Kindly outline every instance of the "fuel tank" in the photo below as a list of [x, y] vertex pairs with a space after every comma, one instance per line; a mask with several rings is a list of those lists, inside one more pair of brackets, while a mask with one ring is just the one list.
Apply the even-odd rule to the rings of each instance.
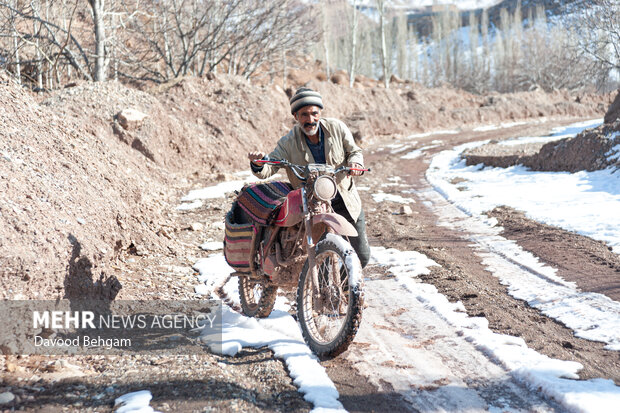
[[302, 189], [300, 188], [288, 193], [285, 200], [282, 204], [275, 219], [274, 223], [276, 226], [289, 227], [298, 224], [303, 218], [303, 210]]

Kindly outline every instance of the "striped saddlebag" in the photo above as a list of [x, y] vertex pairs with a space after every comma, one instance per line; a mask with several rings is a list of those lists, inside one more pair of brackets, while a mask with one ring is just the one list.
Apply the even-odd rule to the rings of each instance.
[[234, 202], [231, 210], [227, 213], [225, 223], [224, 255], [227, 262], [230, 266], [238, 272], [250, 273], [250, 268], [249, 264], [251, 248], [252, 237], [254, 230], [254, 225], [245, 215], [239, 206], [237, 202]]
[[281, 205], [287, 195], [292, 189], [289, 183], [278, 181], [247, 185], [243, 188], [237, 199], [239, 205], [249, 216], [255, 223], [263, 225], [269, 225], [272, 221], [277, 208]]

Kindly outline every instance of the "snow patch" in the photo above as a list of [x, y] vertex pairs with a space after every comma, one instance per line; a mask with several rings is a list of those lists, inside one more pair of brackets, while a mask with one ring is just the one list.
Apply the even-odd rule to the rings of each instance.
[[295, 384], [303, 395], [305, 400], [313, 404], [317, 412], [323, 409], [331, 409], [336, 412], [344, 412], [343, 406], [338, 400], [339, 394], [335, 386], [318, 360], [304, 342], [301, 332], [296, 322], [285, 309], [278, 308], [278, 301], [276, 307], [269, 317], [265, 319], [260, 319], [249, 318], [233, 311], [227, 305], [223, 309], [223, 314], [221, 326], [216, 326], [216, 330], [221, 329], [222, 334], [209, 335], [205, 334], [201, 336], [201, 340], [207, 344], [211, 350], [226, 355], [233, 356], [245, 347], [259, 348], [267, 346], [273, 351], [275, 356], [284, 361]]
[[[430, 205], [440, 212], [440, 225], [462, 229], [478, 247], [484, 263], [508, 288], [511, 295], [527, 302], [547, 315], [560, 321], [575, 331], [577, 336], [590, 340], [605, 342], [609, 350], [620, 350], [620, 304], [603, 295], [578, 291], [574, 284], [567, 282], [556, 275], [556, 270], [540, 263], [537, 258], [522, 249], [514, 242], [501, 237], [493, 221], [482, 214], [500, 205], [507, 205], [524, 212], [532, 219], [605, 241], [614, 248], [614, 252], [620, 252], [620, 217], [617, 213], [620, 209], [620, 176], [614, 176], [610, 170], [590, 172], [566, 173], [532, 172], [520, 166], [505, 168], [484, 168], [480, 166], [466, 166], [459, 156], [464, 149], [476, 144], [467, 144], [434, 156], [426, 178], [452, 205], [432, 190], [424, 194]], [[562, 129], [559, 134], [571, 129], [575, 133], [594, 122], [585, 122]], [[450, 184], [458, 177], [461, 182], [457, 185]]]
[[429, 267], [437, 264], [422, 254], [412, 251], [399, 251], [394, 249], [372, 248], [373, 263], [388, 266], [400, 284], [415, 295], [418, 301], [456, 328], [458, 332], [477, 348], [485, 353], [493, 360], [498, 360], [518, 380], [534, 391], [540, 391], [548, 398], [556, 401], [569, 410], [587, 412], [614, 411], [620, 401], [620, 387], [615, 386], [613, 380], [599, 379], [579, 381], [577, 373], [583, 366], [575, 362], [552, 359], [529, 348], [521, 338], [493, 333], [488, 327], [488, 320], [480, 317], [470, 317], [464, 313], [461, 303], [452, 303], [433, 286], [419, 282], [416, 278], [419, 274], [430, 271]]
[[411, 198], [405, 198], [398, 195], [390, 194], [381, 192], [373, 194], [372, 193], [372, 197], [375, 202], [379, 203], [387, 201], [397, 203], [401, 203], [406, 204], [411, 203], [415, 203], [415, 200]]
[[176, 211], [177, 210], [183, 211], [196, 209], [202, 207], [203, 203], [201, 200], [195, 200], [191, 202], [184, 202], [180, 205], [176, 207]]
[[121, 396], [115, 399], [114, 407], [119, 407], [115, 412], [118, 413], [158, 413], [153, 408], [148, 405], [152, 397], [151, 391], [145, 390], [139, 391], [130, 393]]
[[[201, 339], [213, 351], [221, 354], [233, 356], [244, 347], [258, 348], [268, 346], [276, 356], [284, 361], [295, 384], [306, 400], [314, 405], [314, 412], [328, 411], [333, 412], [344, 412], [343, 406], [338, 400], [338, 391], [324, 369], [304, 341], [298, 324], [288, 313], [290, 306], [284, 297], [278, 297], [273, 312], [268, 318], [257, 320], [237, 313], [224, 304], [221, 323], [210, 331], [221, 331], [222, 334], [206, 334], [206, 329]], [[202, 283], [194, 287], [196, 292], [209, 298], [218, 299], [214, 290], [225, 282], [233, 270], [226, 262], [222, 253], [218, 253], [197, 261], [192, 268], [199, 272], [198, 280]], [[226, 295], [238, 303], [238, 277], [232, 277], [223, 286]], [[351, 249], [350, 245], [339, 236], [337, 243], [343, 242]], [[363, 274], [360, 269], [350, 276]], [[359, 265], [359, 260], [353, 260], [353, 265]]]
[[223, 243], [220, 241], [210, 241], [204, 243], [200, 245], [200, 248], [207, 251], [213, 251], [222, 250], [223, 248]]

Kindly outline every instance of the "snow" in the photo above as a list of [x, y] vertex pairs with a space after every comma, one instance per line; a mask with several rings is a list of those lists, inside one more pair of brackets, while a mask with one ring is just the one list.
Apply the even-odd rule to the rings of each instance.
[[222, 250], [223, 248], [223, 243], [220, 241], [209, 241], [200, 245], [200, 249], [208, 251], [213, 251]]
[[[183, 210], [194, 209], [202, 206], [202, 200], [218, 198], [225, 198], [227, 194], [235, 191], [239, 191], [245, 184], [259, 181], [261, 180], [250, 173], [251, 172], [244, 171], [233, 174], [233, 175], [241, 179], [222, 182], [216, 185], [190, 191], [187, 195], [181, 198], [182, 204], [176, 208], [179, 210]], [[271, 179], [282, 179], [282, 174], [274, 174]]]
[[413, 151], [409, 152], [401, 157], [401, 159], [414, 159], [419, 157], [423, 155], [424, 151], [434, 148], [439, 146], [439, 144], [436, 144], [432, 145], [428, 145], [420, 148]]
[[196, 209], [200, 208], [203, 204], [202, 200], [197, 199], [190, 202], [184, 202], [178, 206], [177, 205], [176, 210], [184, 211]]
[[416, 134], [409, 135], [406, 139], [414, 139], [426, 137], [434, 135], [450, 135], [457, 134], [461, 131], [457, 130], [436, 130], [432, 131]]
[[226, 262], [222, 253], [217, 253], [208, 257], [200, 259], [191, 267], [199, 273], [198, 280], [202, 284], [199, 284], [201, 289], [207, 293], [203, 295], [207, 295], [210, 293], [218, 286], [225, 281], [233, 270]]
[[[620, 208], [620, 174], [613, 169], [590, 172], [582, 171], [576, 173], [558, 172], [533, 172], [522, 166], [515, 166], [508, 168], [493, 168], [480, 166], [466, 166], [460, 155], [462, 151], [482, 143], [475, 143], [460, 146], [450, 151], [445, 151], [434, 157], [428, 172], [429, 181], [452, 202], [470, 215], [479, 215], [503, 204], [525, 212], [529, 218], [600, 240], [611, 246], [616, 253], [620, 253], [620, 216], [617, 212]], [[593, 122], [576, 124], [555, 132], [551, 139], [568, 136], [574, 136], [579, 130], [599, 124], [598, 120]], [[458, 184], [451, 184], [455, 178], [460, 178]], [[537, 138], [526, 138], [529, 142]]]
[[316, 409], [322, 408], [342, 411], [343, 407], [338, 400], [339, 393], [324, 369], [304, 342], [297, 323], [285, 310], [276, 308], [267, 319], [259, 319], [249, 318], [233, 311], [228, 306], [223, 309], [222, 333], [221, 342], [213, 342], [209, 335], [203, 336], [202, 340], [209, 344], [212, 351], [219, 351], [223, 354], [233, 356], [244, 347], [260, 348], [266, 346], [272, 350], [275, 356], [284, 361], [295, 384], [304, 395], [304, 399], [312, 403]]
[[[468, 317], [461, 303], [452, 303], [433, 286], [419, 281], [418, 275], [427, 274], [436, 263], [418, 252], [373, 247], [371, 263], [387, 266], [395, 278], [396, 283], [412, 294], [413, 299], [407, 303], [407, 308], [413, 309], [416, 325], [434, 325], [434, 330], [440, 328], [439, 323], [432, 318], [437, 315], [454, 328], [457, 336], [462, 336], [478, 350], [486, 354], [490, 359], [499, 361], [512, 377], [534, 391], [539, 391], [547, 397], [556, 401], [568, 410], [584, 412], [612, 411], [620, 402], [620, 389], [611, 380], [595, 379], [584, 381], [574, 380], [582, 366], [576, 362], [552, 359], [529, 348], [521, 338], [494, 333], [489, 329], [487, 319], [479, 317]], [[418, 404], [416, 408], [425, 408], [424, 402], [433, 406], [436, 395], [417, 393], [411, 398], [407, 397], [412, 388], [425, 386], [429, 376], [436, 382], [448, 382], [445, 386], [428, 393], [449, 392], [448, 398], [462, 397], [463, 402], [474, 408], [480, 396], [461, 387], [456, 395], [454, 388], [459, 378], [453, 374], [459, 369], [454, 367], [452, 371], [446, 371], [446, 363], [450, 363], [448, 352], [444, 350], [444, 359], [440, 361], [426, 355], [417, 354], [424, 359], [426, 374], [421, 377], [407, 375], [406, 383], [391, 372], [384, 378], [396, 388], [402, 387], [406, 399]], [[465, 347], [457, 337], [445, 337], [446, 331], [432, 331], [433, 337], [426, 341], [417, 335], [416, 341], [436, 345], [446, 345], [438, 341], [448, 341], [452, 347]], [[475, 368], [464, 374], [474, 376], [476, 371], [489, 369], [488, 374], [501, 374], [486, 365], [489, 361], [477, 360]], [[385, 301], [397, 301], [406, 292], [392, 287], [398, 297], [385, 294], [390, 288], [381, 291]], [[369, 339], [360, 331], [359, 340]], [[493, 406], [500, 410], [509, 406]], [[420, 303], [425, 311], [415, 307]], [[366, 357], [371, 358], [375, 356], [369, 352]], [[443, 373], [444, 377], [433, 377]], [[458, 366], [466, 370], [468, 366]], [[458, 363], [467, 363], [463, 359]], [[405, 357], [411, 362], [411, 357]]]
[[415, 200], [411, 198], [405, 198], [397, 195], [381, 192], [377, 192], [379, 193], [372, 194], [372, 197], [375, 202], [379, 203], [387, 201], [397, 203], [401, 203], [406, 204], [411, 203], [415, 203]]
[[[499, 235], [501, 228], [496, 227], [496, 220], [487, 218], [483, 213], [501, 205], [507, 205], [524, 212], [532, 219], [582, 234], [608, 243], [616, 253], [620, 252], [620, 217], [616, 214], [620, 209], [620, 175], [611, 169], [592, 172], [565, 173], [533, 172], [519, 166], [508, 168], [484, 168], [480, 166], [466, 166], [459, 155], [470, 143], [434, 156], [427, 174], [428, 180], [450, 203], [433, 191], [425, 194], [427, 201], [439, 212], [441, 225], [463, 229], [477, 246], [488, 270], [497, 276], [515, 298], [524, 300], [550, 317], [560, 321], [575, 331], [578, 337], [606, 343], [609, 350], [620, 350], [620, 304], [603, 295], [578, 291], [575, 285], [556, 276], [556, 269], [542, 264], [536, 257], [520, 248], [515, 242], [507, 240]], [[597, 121], [577, 124], [555, 131], [555, 136], [578, 132], [588, 126], [596, 125]]]
[[[339, 395], [334, 384], [304, 341], [297, 323], [288, 313], [290, 306], [283, 297], [278, 297], [273, 312], [268, 318], [262, 319], [248, 318], [234, 311], [228, 306], [223, 306], [223, 317], [221, 321], [221, 335], [204, 335], [200, 338], [214, 351], [226, 355], [233, 356], [245, 347], [258, 348], [268, 346], [276, 356], [284, 361], [295, 384], [306, 400], [314, 405], [314, 412], [343, 412], [343, 406], [338, 400]], [[214, 292], [215, 288], [224, 283], [232, 271], [225, 261], [223, 254], [218, 253], [197, 261], [193, 267], [199, 274], [198, 280], [202, 283], [194, 287], [197, 293], [216, 299]], [[236, 277], [232, 277], [223, 287], [228, 297], [235, 298], [239, 296]]]
[[[407, 9], [411, 8], [416, 9], [423, 7], [427, 7], [435, 5], [454, 5], [461, 10], [470, 10], [482, 8], [487, 8], [499, 3], [502, 0], [391, 0], [386, 2], [388, 8]], [[357, 0], [357, 5], [360, 7], [376, 8], [376, 0]], [[352, 4], [352, 0], [348, 0], [350, 1]]]
[[115, 399], [114, 407], [118, 407], [115, 413], [156, 413], [154, 409], [148, 405], [152, 397], [151, 391], [146, 390], [132, 392], [121, 396]]
[[[521, 338], [492, 333], [485, 318], [468, 316], [462, 303], [451, 303], [431, 285], [422, 283], [418, 277], [438, 264], [419, 252], [373, 247], [371, 264], [387, 266], [392, 278], [366, 280], [365, 297], [370, 306], [354, 342], [367, 345], [352, 346], [345, 355], [362, 374], [367, 374], [370, 382], [381, 388], [387, 383], [417, 410], [480, 411], [515, 411], [514, 400], [527, 400], [527, 407], [515, 410], [547, 411], [550, 407], [540, 396], [558, 403], [564, 410], [586, 412], [613, 411], [620, 402], [620, 389], [610, 379], [575, 380], [582, 367], [580, 363], [552, 359], [529, 348]], [[540, 263], [537, 258], [501, 236], [496, 221], [483, 214], [498, 205], [508, 205], [523, 211], [531, 218], [603, 240], [620, 252], [620, 219], [612, 212], [620, 210], [620, 174], [610, 170], [575, 174], [533, 172], [521, 167], [497, 168], [468, 167], [460, 159], [461, 152], [476, 143], [435, 154], [426, 177], [434, 187], [420, 193], [425, 203], [438, 212], [440, 224], [463, 230], [475, 247], [487, 269], [507, 285], [509, 293], [563, 323], [580, 337], [606, 343], [609, 350], [620, 350], [620, 304], [603, 295], [579, 291], [574, 284], [558, 277], [555, 269]], [[343, 410], [336, 387], [304, 342], [298, 325], [288, 313], [291, 305], [280, 295], [271, 315], [265, 319], [249, 319], [224, 305], [221, 338], [203, 335], [202, 340], [214, 350], [232, 356], [245, 347], [268, 347], [286, 364], [291, 376], [306, 400], [313, 403], [315, 412]], [[221, 285], [229, 298], [238, 298], [237, 279], [220, 252], [196, 261], [193, 268], [199, 272], [196, 293], [215, 298], [214, 289]], [[526, 137], [503, 143], [544, 142], [569, 136], [601, 122], [596, 120], [556, 129], [550, 137]], [[224, 195], [234, 186], [219, 184], [184, 198], [186, 202]], [[408, 198], [379, 192], [371, 195], [376, 202], [415, 202]], [[612, 160], [620, 157], [620, 144], [607, 153]], [[393, 144], [387, 148], [399, 152], [408, 145]], [[246, 177], [233, 185], [239, 186], [248, 181]], [[400, 185], [401, 180], [395, 177], [389, 181]], [[483, 390], [489, 385], [498, 392]]]
[[[610, 161], [614, 161], [618, 162], [620, 159], [620, 144], [616, 144], [618, 145], [613, 146], [606, 154], [608, 160]], [[620, 136], [620, 132], [616, 132], [610, 136], [609, 138], [610, 140], [619, 138]]]
[[[246, 182], [245, 180], [238, 180], [234, 181], [223, 182], [213, 186], [190, 191], [188, 195], [187, 195], [181, 199], [184, 202], [188, 202], [208, 199], [217, 198], [224, 198], [226, 194], [232, 192], [236, 190], [240, 190]], [[177, 207], [178, 209], [181, 207]]]

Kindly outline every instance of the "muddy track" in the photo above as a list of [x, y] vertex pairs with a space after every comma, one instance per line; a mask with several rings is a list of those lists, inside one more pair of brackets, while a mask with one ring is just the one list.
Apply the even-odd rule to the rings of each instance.
[[[523, 302], [508, 295], [506, 286], [500, 284], [499, 279], [487, 271], [464, 233], [437, 224], [438, 217], [428, 206], [428, 201], [422, 194], [431, 187], [424, 177], [432, 155], [466, 142], [485, 139], [503, 139], [521, 136], [541, 136], [553, 125], [518, 127], [484, 133], [464, 133], [456, 135], [435, 135], [417, 140], [415, 148], [436, 145], [416, 159], [404, 160], [399, 157], [404, 153], [393, 153], [386, 144], [399, 143], [397, 139], [377, 143], [365, 149], [366, 162], [374, 171], [360, 179], [359, 185], [370, 187], [370, 191], [361, 193], [367, 216], [369, 240], [372, 246], [392, 247], [401, 250], [415, 250], [428, 256], [442, 266], [433, 268], [430, 274], [421, 276], [423, 282], [433, 285], [452, 302], [462, 301], [469, 315], [485, 317], [489, 322], [489, 328], [495, 332], [523, 338], [529, 347], [552, 358], [579, 362], [584, 366], [579, 378], [586, 379], [598, 377], [611, 379], [620, 385], [620, 353], [603, 349], [604, 344], [576, 338], [571, 330]], [[498, 219], [505, 229], [502, 236], [516, 241], [521, 247], [537, 256], [542, 262], [559, 269], [558, 275], [576, 283], [584, 291], [598, 292], [618, 300], [618, 257], [599, 242], [529, 220], [519, 213], [505, 208], [498, 208], [489, 214]], [[339, 390], [343, 404], [350, 411], [381, 411], [365, 403], [361, 389], [363, 384], [353, 362], [336, 360], [324, 364]], [[370, 195], [380, 189], [399, 196], [403, 187], [380, 187], [395, 176], [400, 176], [415, 192], [407, 195], [414, 198], [411, 215], [396, 214], [401, 204], [387, 202], [375, 203]], [[383, 395], [392, 403], [404, 403], [400, 395], [387, 392]], [[379, 271], [369, 266], [365, 274]], [[344, 376], [346, 381], [338, 380]]]

